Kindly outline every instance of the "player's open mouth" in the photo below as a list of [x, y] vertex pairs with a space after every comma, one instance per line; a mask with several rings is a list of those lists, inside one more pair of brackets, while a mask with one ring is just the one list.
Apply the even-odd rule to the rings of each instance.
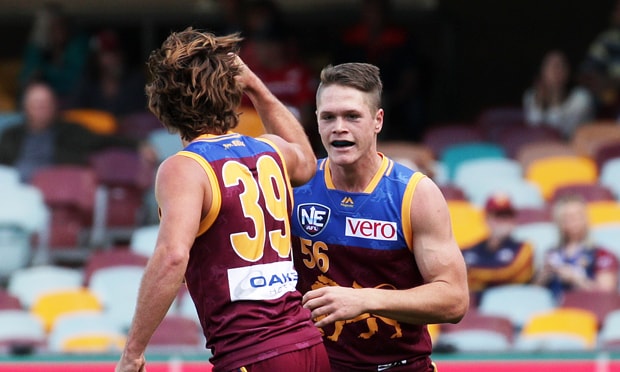
[[331, 144], [334, 147], [340, 148], [349, 147], [353, 146], [355, 144], [354, 142], [346, 141], [332, 141]]

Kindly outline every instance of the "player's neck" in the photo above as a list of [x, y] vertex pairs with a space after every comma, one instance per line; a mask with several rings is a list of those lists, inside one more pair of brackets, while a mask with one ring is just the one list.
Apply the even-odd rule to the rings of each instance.
[[349, 192], [364, 192], [380, 168], [382, 163], [382, 157], [375, 153], [374, 156], [365, 157], [360, 159], [353, 164], [347, 165], [337, 165], [330, 162], [330, 170], [332, 182], [337, 189]]

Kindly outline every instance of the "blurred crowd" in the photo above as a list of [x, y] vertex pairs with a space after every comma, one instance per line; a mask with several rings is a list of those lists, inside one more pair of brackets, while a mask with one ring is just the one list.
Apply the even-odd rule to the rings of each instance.
[[[141, 130], [121, 127], [128, 117], [147, 114], [144, 87], [148, 77], [142, 65], [129, 64], [125, 54], [132, 45], [126, 45], [122, 33], [110, 26], [88, 32], [79, 29], [60, 5], [48, 3], [34, 13], [28, 43], [24, 47], [19, 74], [15, 77], [17, 92], [0, 92], [6, 103], [0, 113], [0, 164], [17, 169], [21, 183], [30, 183], [38, 170], [55, 165], [92, 166], [92, 156], [107, 149], [131, 150], [144, 162], [155, 168], [164, 156], [149, 135], [159, 129], [156, 123]], [[559, 302], [566, 291], [577, 290], [618, 293], [619, 269], [617, 255], [589, 238], [588, 201], [577, 195], [546, 202], [551, 216], [545, 221], [555, 224], [559, 233], [559, 243], [547, 251], [541, 266], [535, 263], [536, 248], [528, 241], [512, 234], [517, 224], [517, 209], [510, 195], [495, 192], [481, 207], [489, 234], [483, 239], [463, 249], [469, 272], [470, 288], [474, 302], [478, 302], [488, 288], [512, 284], [531, 284], [548, 288]], [[557, 134], [558, 142], [571, 143], [578, 129], [595, 122], [605, 122], [615, 126], [620, 116], [620, 4], [619, 0], [611, 11], [608, 29], [594, 39], [579, 64], [571, 66], [564, 51], [551, 47], [540, 59], [538, 73], [528, 82], [524, 82], [522, 100], [514, 105], [520, 113], [520, 125], [535, 128], [547, 128]], [[370, 62], [380, 67], [384, 84], [385, 131], [379, 136], [382, 142], [401, 141], [425, 147], [425, 135], [436, 123], [428, 123], [425, 107], [420, 58], [409, 29], [394, 20], [390, 2], [382, 0], [360, 0], [357, 20], [340, 28], [325, 62], [333, 64], [356, 61]], [[220, 34], [238, 32], [244, 37], [240, 55], [274, 93], [301, 120], [318, 156], [323, 154], [315, 118], [315, 95], [318, 65], [304, 58], [303, 46], [276, 2], [269, 0], [218, 0], [223, 23], [215, 32]], [[420, 169], [434, 178], [440, 176], [437, 166], [441, 153], [412, 151], [409, 165]], [[102, 112], [112, 117], [113, 127], [108, 130], [87, 120], [83, 122], [68, 114], [75, 111]], [[146, 210], [135, 223], [135, 227], [157, 221], [157, 208], [153, 204], [151, 190], [143, 187], [142, 203]], [[241, 119], [252, 120], [252, 111], [246, 107]], [[437, 182], [444, 187], [450, 182]]]

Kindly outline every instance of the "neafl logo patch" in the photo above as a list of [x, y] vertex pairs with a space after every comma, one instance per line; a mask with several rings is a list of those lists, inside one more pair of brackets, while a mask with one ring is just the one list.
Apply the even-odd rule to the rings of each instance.
[[347, 217], [346, 220], [345, 235], [354, 237], [377, 240], [396, 241], [397, 239], [397, 226], [396, 222], [353, 218]]
[[307, 203], [298, 205], [297, 212], [297, 217], [300, 224], [306, 233], [311, 236], [314, 236], [319, 234], [327, 224], [330, 216], [330, 209], [327, 207], [320, 204], [310, 203]]

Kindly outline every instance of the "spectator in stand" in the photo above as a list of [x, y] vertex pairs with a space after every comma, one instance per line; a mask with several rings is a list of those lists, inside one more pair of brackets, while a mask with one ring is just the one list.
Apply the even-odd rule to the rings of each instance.
[[508, 195], [501, 193], [490, 196], [485, 205], [486, 220], [489, 228], [490, 234], [488, 238], [476, 245], [463, 251], [464, 258], [467, 265], [469, 289], [473, 296], [478, 299], [485, 289], [495, 286], [508, 284], [529, 283], [534, 273], [533, 258], [533, 248], [529, 243], [517, 240], [511, 236], [513, 230], [516, 225], [516, 212]]
[[124, 51], [117, 33], [112, 29], [101, 30], [93, 39], [91, 44], [92, 52], [84, 76], [69, 105], [73, 108], [87, 108], [107, 111], [119, 118], [124, 115], [146, 110], [146, 97], [144, 89], [146, 83], [145, 74], [141, 70], [130, 69], [125, 59]]
[[243, 31], [244, 23], [243, 21], [245, 16], [246, 0], [216, 0], [217, 4], [221, 13], [221, 17], [222, 25], [218, 27], [218, 33], [225, 35]]
[[564, 53], [558, 50], [551, 50], [544, 56], [539, 73], [534, 82], [533, 86], [526, 90], [523, 99], [524, 115], [527, 123], [532, 126], [545, 126], [555, 129], [563, 135], [566, 139], [570, 139], [578, 126], [589, 121], [594, 118], [594, 102], [589, 92], [585, 88], [571, 85], [570, 66]]
[[335, 56], [336, 62], [340, 63], [349, 62], [367, 62], [377, 66], [381, 69], [384, 84], [383, 103], [386, 113], [386, 125], [383, 139], [420, 140], [424, 130], [424, 116], [420, 85], [421, 80], [419, 59], [415, 52], [416, 48], [411, 37], [410, 32], [396, 23], [391, 17], [391, 2], [387, 0], [361, 0], [360, 15], [356, 23], [344, 29]]
[[152, 147], [147, 144], [141, 144], [133, 140], [119, 137], [99, 135], [92, 132], [80, 125], [59, 121], [56, 98], [50, 86], [43, 83], [33, 83], [25, 88], [23, 103], [25, 118], [25, 122], [5, 129], [0, 137], [0, 164], [15, 166], [18, 170], [23, 181], [27, 183], [38, 169], [55, 164], [73, 164], [84, 165], [88, 164], [88, 157], [96, 151], [111, 147], [133, 148], [139, 151], [146, 161], [155, 162], [156, 155]]
[[543, 268], [536, 274], [535, 283], [549, 287], [559, 299], [564, 291], [571, 290], [606, 291], [611, 292], [617, 291], [618, 285], [618, 260], [614, 254], [596, 245], [588, 239], [589, 226], [587, 210], [587, 205], [584, 199], [578, 196], [568, 195], [556, 201], [553, 207], [553, 214], [560, 233], [560, 246], [547, 252]]
[[598, 118], [616, 120], [620, 114], [620, 1], [615, 1], [613, 8], [610, 13], [610, 25], [608, 29], [599, 34], [590, 45], [586, 56], [581, 66], [580, 73], [580, 80], [584, 86], [586, 86], [594, 96]]
[[62, 7], [55, 3], [46, 3], [36, 14], [29, 41], [26, 47], [23, 58], [23, 66], [19, 76], [20, 86], [22, 90], [32, 81], [47, 81], [54, 91], [63, 107], [66, 101], [76, 88], [86, 62], [88, 51], [88, 39], [86, 35], [73, 29], [69, 18], [64, 12]]
[[[270, 0], [260, 0], [249, 4], [246, 14], [245, 25], [245, 33], [247, 37], [242, 46], [240, 56], [274, 94], [281, 101], [291, 110], [302, 123], [306, 133], [309, 137], [315, 152], [320, 152], [322, 148], [315, 123], [314, 108], [314, 100], [317, 83], [310, 68], [297, 58], [298, 55], [295, 50], [296, 40], [283, 21], [280, 11], [276, 4]], [[249, 105], [246, 97], [244, 105]]]

